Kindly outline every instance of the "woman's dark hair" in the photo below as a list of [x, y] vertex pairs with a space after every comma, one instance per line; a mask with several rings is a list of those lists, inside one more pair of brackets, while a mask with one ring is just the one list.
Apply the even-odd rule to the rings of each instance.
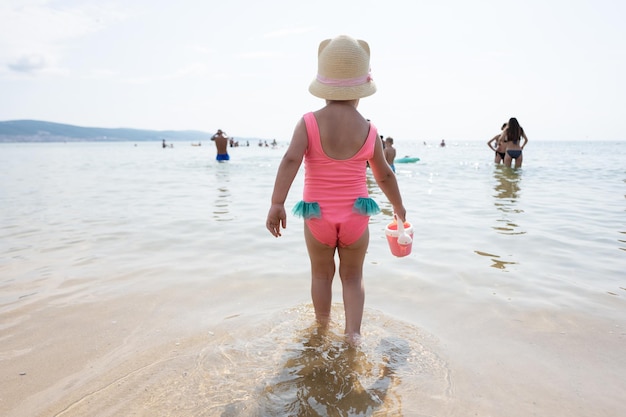
[[508, 124], [507, 137], [507, 141], [511, 142], [516, 143], [519, 141], [521, 134], [522, 129], [521, 128], [516, 118], [512, 117], [511, 119], [510, 117]]

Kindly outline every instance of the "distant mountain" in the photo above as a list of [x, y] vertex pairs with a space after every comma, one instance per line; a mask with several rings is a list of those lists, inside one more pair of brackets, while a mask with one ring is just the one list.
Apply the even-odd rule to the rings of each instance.
[[49, 122], [33, 120], [13, 120], [0, 122], [0, 142], [61, 142], [70, 141], [75, 142], [88, 141], [159, 141], [163, 139], [170, 141], [191, 141], [195, 142], [209, 138], [212, 134], [199, 131], [161, 131], [124, 128], [107, 128], [85, 127]]

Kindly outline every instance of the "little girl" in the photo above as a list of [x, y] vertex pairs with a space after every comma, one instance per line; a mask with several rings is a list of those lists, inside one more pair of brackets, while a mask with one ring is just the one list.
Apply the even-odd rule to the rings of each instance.
[[367, 162], [376, 181], [391, 203], [399, 221], [404, 221], [406, 214], [395, 176], [386, 161], [376, 127], [357, 111], [359, 99], [374, 94], [376, 87], [370, 74], [370, 50], [367, 42], [346, 36], [321, 41], [318, 52], [318, 73], [308, 89], [313, 95], [326, 100], [326, 105], [318, 111], [305, 114], [296, 125], [292, 139], [278, 169], [266, 224], [267, 229], [276, 237], [281, 236], [281, 227], [286, 229], [287, 219], [284, 202], [304, 157], [305, 169], [303, 200], [294, 207], [294, 214], [305, 218], [304, 234], [311, 265], [311, 293], [317, 322], [324, 326], [329, 324], [332, 298], [332, 283], [335, 273], [335, 251], [339, 256], [339, 275], [341, 280], [345, 313], [345, 334], [350, 343], [358, 345], [364, 305], [364, 290], [362, 276], [364, 259], [369, 242], [368, 217], [380, 211], [376, 202], [369, 198], [366, 180]]

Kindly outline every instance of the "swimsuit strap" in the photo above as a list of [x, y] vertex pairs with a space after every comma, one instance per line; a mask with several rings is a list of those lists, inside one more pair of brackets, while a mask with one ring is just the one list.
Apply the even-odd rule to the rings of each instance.
[[[330, 159], [323, 150], [321, 143], [319, 128], [317, 121], [313, 112], [309, 112], [304, 115], [303, 118], [304, 119], [308, 137], [308, 144], [307, 151], [313, 151]], [[359, 157], [363, 154], [365, 154], [367, 160], [373, 157], [375, 141], [378, 139], [378, 134], [377, 129], [374, 124], [370, 121], [370, 127], [367, 138], [362, 146], [356, 154], [348, 159], [351, 160]]]
[[303, 118], [304, 119], [308, 137], [308, 150], [312, 150], [321, 151], [321, 139], [318, 126], [313, 112], [309, 112], [304, 115]]

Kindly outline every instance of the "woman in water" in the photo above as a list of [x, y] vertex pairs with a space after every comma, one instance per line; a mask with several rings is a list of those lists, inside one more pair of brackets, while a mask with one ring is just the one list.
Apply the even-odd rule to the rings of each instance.
[[502, 131], [507, 127], [507, 123], [503, 123], [501, 127], [501, 133], [494, 136], [492, 139], [488, 141], [487, 145], [495, 152], [495, 156], [494, 163], [498, 164], [503, 162], [506, 155], [506, 144], [501, 138]]
[[[519, 124], [516, 118], [512, 117], [509, 121], [506, 127], [499, 138], [506, 143], [506, 154], [504, 160], [504, 166], [511, 167], [513, 159], [515, 160], [515, 168], [519, 168], [522, 166], [523, 158], [522, 151], [528, 140], [523, 129]], [[524, 138], [524, 143], [520, 145], [520, 139]]]

